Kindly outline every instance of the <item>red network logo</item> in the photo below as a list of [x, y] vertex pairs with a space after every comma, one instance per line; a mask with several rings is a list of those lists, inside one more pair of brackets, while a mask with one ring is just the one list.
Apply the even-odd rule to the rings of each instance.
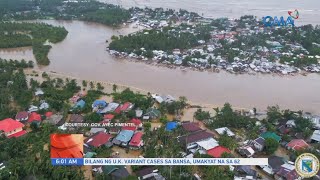
[[297, 9], [293, 10], [295, 11], [288, 11], [288, 14], [294, 19], [298, 19], [299, 17], [299, 13]]

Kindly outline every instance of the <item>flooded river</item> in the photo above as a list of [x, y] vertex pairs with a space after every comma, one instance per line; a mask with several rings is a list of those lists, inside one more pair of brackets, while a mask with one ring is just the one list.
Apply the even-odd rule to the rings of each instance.
[[302, 24], [320, 24], [320, 19], [317, 17], [320, 17], [320, 0], [309, 0], [305, 1], [297, 0], [266, 0], [268, 1], [262, 0], [98, 0], [104, 2], [120, 5], [126, 8], [129, 8], [134, 6], [139, 7], [148, 7], [155, 8], [159, 7], [175, 9], [187, 9], [185, 10], [196, 12], [206, 17], [217, 18], [221, 17], [238, 18], [243, 15], [254, 15], [260, 17], [269, 15], [274, 16], [288, 16], [287, 11], [290, 10], [298, 9], [300, 13], [300, 18], [295, 21], [297, 25]]
[[[65, 40], [60, 43], [54, 45], [49, 54], [50, 65], [40, 69], [42, 70], [51, 71], [90, 80], [98, 80], [127, 85], [147, 90], [151, 92], [155, 92], [174, 95], [175, 96], [185, 96], [190, 100], [196, 103], [222, 105], [226, 102], [230, 102], [234, 106], [248, 108], [256, 107], [260, 109], [264, 109], [269, 105], [279, 104], [281, 108], [300, 109], [307, 111], [320, 113], [320, 74], [311, 74], [307, 76], [291, 76], [283, 77], [268, 75], [235, 75], [223, 72], [215, 73], [191, 71], [183, 72], [177, 69], [171, 69], [152, 66], [141, 63], [130, 62], [123, 59], [117, 59], [111, 56], [105, 51], [106, 47], [106, 39], [110, 39], [112, 35], [126, 34], [134, 31], [137, 29], [127, 28], [119, 30], [93, 23], [88, 23], [77, 21], [57, 21], [52, 20], [44, 22], [58, 26], [65, 26], [69, 33]], [[0, 51], [0, 57], [5, 58], [20, 59], [24, 57], [28, 60], [32, 58], [32, 50], [23, 48], [22, 51], [12, 50]]]

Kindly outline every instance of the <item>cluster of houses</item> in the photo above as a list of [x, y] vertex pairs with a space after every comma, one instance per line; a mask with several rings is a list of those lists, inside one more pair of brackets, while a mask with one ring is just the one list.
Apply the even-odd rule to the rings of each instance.
[[[199, 47], [190, 49], [175, 49], [171, 52], [167, 52], [157, 49], [153, 50], [153, 55], [152, 62], [170, 67], [187, 66], [192, 69], [206, 70], [205, 69], [217, 71], [222, 70], [232, 73], [275, 73], [283, 75], [293, 74], [306, 72], [315, 73], [320, 73], [320, 64], [318, 63], [302, 66], [304, 67], [295, 67], [294, 62], [300, 59], [303, 61], [308, 61], [308, 59], [316, 59], [319, 63], [320, 55], [311, 56], [307, 50], [299, 43], [292, 44], [282, 36], [279, 40], [279, 36], [273, 35], [273, 31], [264, 27], [260, 26], [257, 20], [252, 23], [245, 23], [245, 27], [239, 27], [239, 22], [236, 20], [227, 20], [227, 22], [221, 21], [221, 25], [226, 29], [222, 30], [214, 26], [210, 32], [211, 38], [209, 39], [198, 39], [198, 43]], [[190, 26], [177, 26], [168, 32], [177, 37], [181, 32], [185, 32], [193, 34], [196, 36], [198, 34], [197, 29], [198, 25], [203, 25], [203, 19], [199, 19], [197, 23], [186, 23]], [[259, 35], [260, 34], [270, 35], [263, 45], [258, 44], [254, 46], [248, 45], [242, 39], [237, 37], [242, 35], [244, 39]], [[138, 55], [133, 52], [129, 53], [121, 52], [110, 50], [110, 54], [118, 56], [144, 60], [149, 60], [144, 54]], [[228, 48], [236, 55], [230, 59], [228, 56], [231, 52], [225, 54], [221, 54], [221, 52], [226, 50], [219, 40], [225, 40], [231, 48]], [[145, 26], [158, 30], [160, 32], [163, 26], [152, 26], [155, 24], [149, 23]], [[280, 57], [287, 57], [292, 59], [292, 61], [280, 63]], [[192, 57], [186, 63], [182, 63], [187, 57]], [[142, 52], [146, 51], [144, 47], [140, 47]], [[299, 29], [298, 32], [303, 34], [304, 32]], [[292, 33], [289, 29], [287, 33]], [[143, 32], [146, 34], [149, 32]]]
[[[295, 120], [280, 121], [277, 125], [277, 132], [268, 131], [262, 125], [259, 130], [260, 134], [258, 138], [241, 142], [236, 152], [240, 155], [247, 158], [264, 156], [263, 152], [266, 147], [266, 139], [272, 139], [279, 143], [287, 154], [280, 155], [276, 154], [269, 156], [269, 165], [257, 167], [266, 174], [277, 179], [283, 179], [292, 180], [301, 179], [295, 169], [294, 163], [290, 161], [289, 152], [304, 150], [313, 148], [312, 143], [320, 143], [320, 116], [308, 114], [304, 114], [303, 117], [310, 120], [313, 124], [314, 130], [312, 136], [306, 139], [301, 133], [295, 133], [293, 129], [296, 127]], [[135, 109], [135, 117], [125, 121], [132, 126], [120, 126], [101, 128], [92, 127], [90, 131], [84, 132], [87, 138], [84, 139], [84, 156], [90, 158], [96, 155], [95, 149], [101, 147], [109, 147], [116, 146], [127, 149], [138, 150], [144, 145], [143, 138], [143, 121], [146, 120], [156, 119], [160, 117], [160, 111], [155, 108], [150, 108], [144, 112], [139, 109]], [[198, 122], [182, 122], [170, 121], [165, 124], [165, 130], [169, 133], [180, 126], [183, 130], [184, 134], [176, 138], [185, 151], [180, 154], [185, 158], [193, 158], [195, 154], [206, 154], [214, 158], [219, 158], [224, 157], [224, 154], [234, 154], [231, 150], [219, 144], [217, 135], [226, 135], [233, 138], [238, 138], [236, 134], [227, 127], [216, 128], [214, 132], [202, 128]], [[62, 130], [68, 129], [64, 125], [66, 121], [72, 123], [80, 123], [85, 122], [84, 116], [73, 112], [84, 107], [86, 103], [83, 98], [86, 94], [80, 93], [69, 99], [73, 105], [68, 119], [64, 120], [62, 115], [53, 113], [49, 111], [40, 112], [35, 110], [22, 111], [17, 113], [14, 119], [8, 118], [0, 121], [0, 133], [4, 135], [8, 138], [15, 137], [20, 137], [28, 132], [25, 126], [33, 124], [38, 125], [43, 122], [56, 125]], [[126, 113], [134, 109], [134, 104], [127, 102], [121, 104], [114, 102], [107, 103], [106, 101], [99, 99], [91, 103], [92, 111], [102, 115], [103, 119], [101, 123], [114, 122], [116, 114]], [[116, 179], [126, 178], [130, 175], [125, 166], [97, 166], [92, 168], [94, 173], [105, 173]], [[251, 166], [230, 166], [230, 170], [235, 172], [235, 179], [258, 179], [258, 171]], [[140, 179], [147, 179], [151, 178], [160, 179], [165, 179], [155, 167], [147, 166], [140, 169], [136, 173]], [[156, 94], [152, 94], [153, 99], [159, 103], [172, 103], [176, 99], [169, 95], [164, 96]], [[291, 136], [290, 141], [286, 142], [281, 136], [286, 135]], [[36, 96], [44, 95], [39, 88], [37, 89]], [[120, 157], [117, 153], [111, 157]]]
[[187, 23], [193, 22], [200, 17], [195, 13], [193, 13], [185, 11], [165, 10], [162, 8], [153, 9], [147, 8], [142, 9], [138, 8], [132, 8], [131, 16], [132, 18], [126, 22], [129, 23], [135, 22], [134, 28], [137, 28], [138, 26], [142, 26], [145, 28], [160, 28], [164, 27], [169, 26], [170, 21], [177, 22], [177, 21]]
[[[319, 123], [320, 119], [319, 116], [314, 116], [305, 114], [304, 117], [310, 120], [313, 124], [314, 131], [311, 137], [306, 137], [301, 133], [297, 133], [292, 129], [296, 127], [295, 120], [288, 120], [284, 122], [280, 122], [277, 126], [277, 133], [268, 131], [263, 127], [260, 128], [260, 136], [253, 140], [248, 140], [242, 143], [240, 147], [237, 148], [238, 153], [244, 157], [250, 158], [253, 157], [261, 157], [262, 153], [261, 152], [265, 150], [266, 145], [265, 142], [267, 138], [272, 139], [278, 142], [281, 146], [282, 150], [284, 154], [273, 155], [268, 157], [269, 165], [265, 166], [259, 166], [260, 169], [270, 176], [274, 177], [276, 179], [285, 179], [290, 180], [303, 179], [296, 173], [294, 162], [291, 162], [290, 159], [294, 159], [294, 152], [297, 152], [305, 150], [314, 150], [319, 151], [313, 145], [320, 142], [320, 138]], [[285, 135], [291, 138], [290, 139], [289, 142], [281, 138]], [[319, 179], [319, 174], [315, 177]]]
[[[27, 128], [26, 126], [34, 125], [39, 126], [41, 122], [55, 122], [56, 125], [62, 118], [62, 115], [56, 114], [50, 111], [48, 111], [49, 105], [49, 104], [44, 101], [40, 101], [40, 105], [39, 106], [31, 105], [30, 106], [27, 111], [22, 111], [18, 112], [14, 118], [7, 118], [1, 121], [0, 122], [0, 134], [4, 134], [5, 136], [9, 138], [14, 137], [19, 137], [27, 133]], [[45, 93], [40, 89], [36, 89], [35, 94], [36, 97], [40, 97]], [[40, 115], [39, 111], [44, 111]]]

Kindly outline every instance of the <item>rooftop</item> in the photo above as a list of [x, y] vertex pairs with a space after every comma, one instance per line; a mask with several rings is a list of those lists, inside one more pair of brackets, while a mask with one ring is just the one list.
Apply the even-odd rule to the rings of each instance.
[[187, 144], [190, 143], [199, 142], [199, 141], [214, 137], [213, 134], [210, 133], [205, 130], [200, 131], [194, 132], [188, 135], [182, 136], [178, 138], [180, 142], [184, 144], [187, 143]]
[[1, 121], [0, 122], [0, 131], [9, 132], [17, 129], [20, 128], [24, 127], [24, 124], [21, 123], [10, 118], [6, 118], [8, 119], [5, 119]]
[[91, 146], [97, 147], [101, 147], [99, 146], [106, 144], [112, 137], [111, 135], [101, 131], [99, 132], [94, 135], [90, 137], [85, 140], [85, 143]]
[[115, 139], [121, 142], [129, 142], [132, 137], [134, 133], [134, 131], [128, 130], [121, 130], [119, 134], [117, 135]]
[[207, 151], [207, 154], [215, 158], [221, 158], [222, 154], [225, 153], [231, 153], [231, 151], [229, 149], [222, 146], [217, 146]]
[[279, 142], [281, 139], [282, 138], [275, 133], [273, 132], [264, 132], [266, 133], [262, 133], [260, 136], [264, 138], [264, 139], [269, 138], [271, 138]]
[[190, 122], [186, 122], [188, 123], [182, 123], [182, 125], [183, 129], [189, 132], [193, 132], [197, 131], [202, 130], [199, 126], [198, 123]]

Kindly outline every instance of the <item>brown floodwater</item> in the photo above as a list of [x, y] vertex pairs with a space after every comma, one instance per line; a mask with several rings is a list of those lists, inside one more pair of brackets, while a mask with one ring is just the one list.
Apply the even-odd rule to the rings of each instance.
[[[177, 96], [185, 96], [190, 100], [196, 103], [222, 105], [226, 102], [230, 103], [234, 106], [248, 108], [256, 107], [261, 110], [265, 110], [268, 105], [273, 105], [277, 104], [282, 108], [287, 108], [320, 113], [320, 74], [311, 74], [307, 76], [288, 76], [282, 77], [278, 76], [258, 74], [259, 75], [238, 75], [230, 74], [225, 72], [215, 73], [191, 71], [184, 72], [178, 69], [171, 69], [163, 67], [152, 66], [142, 63], [136, 63], [128, 61], [124, 59], [117, 59], [109, 55], [106, 51], [106, 39], [110, 39], [112, 35], [123, 35], [138, 30], [130, 28], [115, 29], [98, 24], [75, 21], [63, 21], [47, 20], [46, 23], [52, 24], [58, 26], [63, 26], [70, 32], [65, 40], [53, 46], [49, 53], [50, 65], [46, 67], [42, 67], [41, 70], [52, 71], [84, 79], [104, 81], [131, 86], [153, 92]], [[0, 57], [19, 59], [26, 57], [25, 59], [32, 58], [32, 50], [25, 49], [21, 52], [16, 49], [9, 51], [0, 51]]]

